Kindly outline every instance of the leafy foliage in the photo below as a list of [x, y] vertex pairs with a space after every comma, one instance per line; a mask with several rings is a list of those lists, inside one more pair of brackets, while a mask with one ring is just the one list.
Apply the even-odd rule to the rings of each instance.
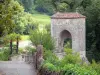
[[57, 65], [57, 63], [55, 62], [59, 61], [58, 57], [50, 50], [48, 50], [44, 49], [44, 57], [43, 55], [44, 60], [47, 60], [44, 62], [49, 62], [54, 64]]
[[70, 63], [75, 64], [79, 64], [81, 61], [80, 57], [78, 53], [72, 53], [74, 52], [70, 49], [65, 49], [65, 52], [66, 54], [62, 60], [62, 63], [67, 64], [65, 63], [69, 63], [72, 64]]
[[33, 15], [29, 13], [23, 12], [18, 15], [16, 15], [15, 22], [16, 25], [14, 31], [16, 33], [23, 34], [27, 34], [28, 35], [31, 29], [32, 30], [38, 29], [39, 26], [44, 25], [44, 26], [48, 24], [50, 24], [50, 17], [47, 15], [36, 14], [34, 15], [33, 13]]
[[98, 59], [100, 51], [99, 52], [100, 47], [99, 49], [100, 45], [100, 42], [98, 38], [100, 38], [99, 31], [100, 33], [99, 27], [100, 29], [100, 23], [99, 25], [100, 21], [99, 23], [100, 19], [99, 21], [100, 17], [99, 19], [100, 15], [100, 11], [99, 13], [100, 9], [100, 7], [99, 9], [100, 5], [99, 5], [100, 1], [99, 0], [95, 0], [95, 1], [92, 0], [92, 2], [90, 6], [89, 6], [85, 9], [85, 13], [84, 13], [87, 17], [87, 43], [86, 41], [87, 45], [87, 51], [91, 51], [92, 54], [93, 52], [92, 56], [93, 54], [93, 58], [91, 59], [96, 59], [94, 60], [99, 61], [100, 59], [99, 57]]
[[88, 69], [83, 66], [76, 65], [72, 64], [68, 64], [64, 66], [63, 71], [64, 69], [64, 74], [62, 75], [70, 75], [68, 74], [73, 75], [73, 74], [76, 75], [97, 75], [96, 71], [92, 69], [93, 68]]
[[37, 22], [33, 16], [34, 15], [32, 15], [28, 13], [23, 12], [21, 13], [20, 14], [16, 16], [15, 21], [16, 26], [15, 27], [14, 32], [21, 34], [29, 34], [31, 28], [32, 30], [38, 27], [38, 23]]
[[32, 53], [36, 52], [36, 49], [32, 47], [28, 46], [25, 48], [28, 52], [34, 54]]
[[92, 61], [92, 62], [93, 63], [88, 66], [91, 67], [99, 74], [100, 74], [100, 63], [96, 63], [93, 59]]
[[49, 50], [53, 50], [54, 48], [54, 42], [52, 38], [48, 32], [42, 32], [38, 30], [34, 30], [36, 31], [31, 31], [30, 35], [30, 39], [35, 46], [38, 46], [36, 45], [42, 44], [43, 46], [44, 47]]
[[19, 41], [21, 39], [20, 35], [15, 33], [11, 33], [11, 34], [5, 36], [3, 39], [4, 44], [8, 44], [12, 39], [12, 41], [16, 41], [16, 40], [18, 36]]
[[9, 48], [4, 48], [0, 50], [0, 60], [3, 61], [8, 61], [8, 60], [10, 56], [10, 54], [9, 56], [10, 52]]
[[4, 2], [2, 3], [0, 3], [0, 36], [2, 36], [9, 33], [13, 32], [13, 28], [15, 27], [14, 19], [13, 21], [15, 15], [16, 15], [22, 11], [22, 8], [17, 1], [11, 0], [4, 0]]
[[[43, 64], [42, 65], [42, 69], [40, 70], [43, 70], [39, 72], [43, 73], [40, 75], [44, 75], [42, 74], [47, 75], [45, 74], [53, 75], [57, 75], [55, 74], [60, 75], [98, 75], [99, 73], [93, 68], [89, 66], [85, 65], [80, 65], [80, 60], [79, 56], [76, 55], [78, 54], [72, 54], [72, 50], [68, 49], [65, 50], [67, 54], [66, 55], [62, 60], [59, 60], [55, 55], [55, 54], [48, 50], [47, 49], [45, 53], [44, 51], [44, 59], [45, 59]], [[70, 54], [70, 58], [69, 56]]]

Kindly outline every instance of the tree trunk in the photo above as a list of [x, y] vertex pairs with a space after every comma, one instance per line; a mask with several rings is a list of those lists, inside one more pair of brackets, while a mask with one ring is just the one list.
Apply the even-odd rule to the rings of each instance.
[[10, 48], [11, 52], [10, 50], [10, 55], [11, 55], [13, 51], [12, 46], [12, 38], [10, 41]]
[[16, 48], [16, 52], [18, 55], [19, 46], [18, 48], [19, 44], [19, 38], [17, 36], [17, 40], [16, 44], [17, 43]]

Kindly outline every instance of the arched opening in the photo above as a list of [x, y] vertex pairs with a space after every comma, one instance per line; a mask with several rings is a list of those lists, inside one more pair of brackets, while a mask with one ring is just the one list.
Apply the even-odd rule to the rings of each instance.
[[63, 47], [68, 48], [72, 49], [72, 37], [70, 32], [66, 30], [63, 30], [60, 35], [61, 41], [61, 45], [63, 48], [61, 49], [63, 49], [65, 48]]

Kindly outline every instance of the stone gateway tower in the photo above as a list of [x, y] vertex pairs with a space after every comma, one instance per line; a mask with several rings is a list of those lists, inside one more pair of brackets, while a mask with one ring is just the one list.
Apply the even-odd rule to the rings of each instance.
[[81, 53], [80, 54], [81, 58], [86, 57], [86, 55], [85, 51], [86, 53], [85, 48], [86, 50], [85, 43], [86, 39], [85, 38], [86, 34], [85, 36], [85, 30], [86, 32], [85, 27], [85, 21], [86, 17], [76, 12], [77, 13], [61, 13], [59, 12], [55, 14], [51, 17], [51, 34], [52, 36], [55, 40], [56, 50], [54, 51], [59, 53], [63, 52], [63, 46], [65, 37], [66, 38], [71, 38], [72, 40], [72, 47], [73, 51]]

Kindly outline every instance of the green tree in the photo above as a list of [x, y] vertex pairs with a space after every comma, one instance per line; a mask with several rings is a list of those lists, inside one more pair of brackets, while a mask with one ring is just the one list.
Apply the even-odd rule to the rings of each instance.
[[98, 0], [92, 0], [92, 2], [90, 6], [87, 6], [86, 10], [85, 8], [85, 14], [87, 17], [87, 50], [93, 52], [93, 56], [92, 57], [97, 61], [99, 61], [100, 60], [99, 56], [100, 58], [99, 54], [100, 56], [100, 38], [99, 40], [100, 36], [100, 4], [99, 6], [100, 1]]
[[38, 24], [33, 17], [33, 15], [29, 13], [25, 12], [23, 12], [21, 13], [17, 15], [16, 15], [15, 19], [15, 23], [16, 25], [14, 31], [15, 33], [22, 34], [29, 34], [30, 30], [32, 29], [32, 30], [38, 27]]
[[21, 0], [22, 3], [24, 7], [26, 12], [28, 12], [32, 10], [32, 7], [34, 3], [34, 0]]
[[[52, 13], [59, 11], [66, 12], [64, 11], [69, 12], [73, 12], [74, 10], [74, 13], [77, 9], [78, 8], [83, 7], [84, 9], [91, 4], [91, 0], [41, 0], [43, 1], [39, 0], [36, 0], [37, 5], [38, 9], [40, 6], [41, 9], [44, 8], [45, 10], [51, 10]], [[45, 8], [45, 6], [46, 6], [46, 7]], [[50, 9], [50, 8], [51, 8], [52, 9]], [[49, 11], [49, 12], [50, 12], [51, 11]], [[40, 10], [40, 11], [41, 11], [41, 10]]]
[[14, 26], [15, 28], [14, 17], [23, 10], [22, 9], [22, 8], [17, 1], [11, 0], [4, 0], [4, 2], [2, 3], [0, 3], [0, 36], [4, 36], [2, 35], [7, 34], [13, 32]]
[[9, 44], [10, 46], [10, 54], [12, 54], [14, 48], [13, 47], [13, 41], [16, 41], [16, 53], [18, 53], [18, 47], [20, 38], [21, 39], [20, 35], [15, 33], [10, 33], [12, 34], [6, 35], [3, 39], [3, 41], [5, 45]]

